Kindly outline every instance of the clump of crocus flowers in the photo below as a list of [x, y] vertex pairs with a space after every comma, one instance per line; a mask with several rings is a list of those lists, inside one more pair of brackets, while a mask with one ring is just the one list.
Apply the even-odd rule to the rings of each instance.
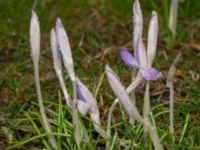
[[120, 83], [119, 79], [109, 66], [106, 66], [106, 71], [109, 82], [113, 91], [117, 97], [124, 107], [124, 108], [130, 117], [143, 124], [146, 132], [148, 131], [152, 139], [155, 149], [159, 150], [163, 149], [158, 135], [155, 128], [153, 126], [150, 117], [150, 95], [149, 97], [150, 82], [158, 79], [162, 77], [162, 73], [151, 66], [155, 57], [156, 51], [157, 40], [158, 32], [158, 21], [157, 12], [153, 11], [149, 26], [148, 38], [147, 51], [142, 39], [143, 23], [142, 13], [139, 2], [140, 1], [136, 0], [134, 4], [133, 10], [134, 14], [133, 19], [134, 36], [133, 41], [135, 56], [134, 56], [127, 50], [123, 48], [121, 51], [121, 57], [125, 64], [134, 69], [138, 69], [137, 75], [135, 81], [137, 78], [141, 78], [140, 82], [137, 83], [137, 85], [142, 84], [140, 83], [145, 82], [146, 86], [144, 97], [143, 117], [141, 116], [136, 108], [135, 103], [131, 99], [128, 94], [135, 90], [136, 86], [129, 91], [126, 91], [124, 86]]
[[[149, 133], [156, 150], [162, 150], [163, 148], [157, 131], [150, 118], [150, 113], [151, 109], [150, 104], [150, 96], [149, 92], [150, 88], [150, 82], [160, 79], [162, 77], [162, 73], [152, 67], [153, 62], [155, 58], [158, 32], [158, 20], [157, 13], [153, 10], [149, 26], [147, 48], [146, 48], [142, 38], [143, 26], [143, 21], [141, 8], [138, 0], [135, 0], [133, 7], [134, 16], [133, 17], [133, 40], [134, 56], [125, 48], [121, 49], [121, 58], [125, 64], [134, 69], [135, 72], [133, 81], [127, 88], [122, 85], [119, 78], [111, 68], [109, 65], [106, 65], [105, 70], [109, 84], [117, 98], [111, 107], [108, 117], [108, 123], [107, 132], [101, 127], [100, 114], [97, 102], [90, 90], [81, 81], [76, 75], [73, 62], [72, 53], [68, 37], [60, 18], [57, 18], [55, 27], [51, 29], [50, 37], [51, 49], [53, 57], [54, 67], [57, 76], [65, 99], [71, 114], [74, 128], [74, 136], [78, 148], [81, 149], [80, 144], [82, 140], [88, 141], [88, 137], [87, 133], [83, 132], [83, 128], [80, 124], [79, 115], [80, 112], [83, 116], [89, 115], [93, 123], [95, 130], [103, 137], [109, 139], [111, 137], [110, 128], [111, 117], [113, 109], [118, 102], [120, 102], [131, 119], [136, 120], [144, 126], [144, 133]], [[40, 34], [38, 17], [34, 11], [32, 15], [30, 30], [31, 54], [33, 61], [35, 73], [36, 85], [40, 110], [46, 132], [50, 134], [52, 131], [46, 115], [44, 109], [39, 79], [39, 66], [40, 44]], [[130, 93], [135, 92], [135, 90], [140, 85], [145, 86], [143, 116], [139, 113], [135, 103], [129, 95]], [[62, 61], [73, 85], [73, 96], [70, 96], [64, 81], [63, 74]], [[53, 148], [57, 149], [55, 137], [53, 136], [49, 136], [49, 140]], [[105, 147], [109, 148], [109, 141]], [[173, 123], [172, 121], [170, 130], [172, 130]]]

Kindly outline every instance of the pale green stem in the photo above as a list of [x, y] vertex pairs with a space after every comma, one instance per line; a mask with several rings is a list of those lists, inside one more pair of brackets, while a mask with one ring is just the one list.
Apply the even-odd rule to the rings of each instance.
[[75, 129], [74, 134], [75, 140], [78, 147], [79, 150], [80, 148], [80, 142], [82, 141], [82, 137], [80, 123], [78, 115], [77, 106], [77, 100], [78, 102], [77, 97], [77, 81], [75, 80], [72, 81], [73, 89], [73, 98], [72, 113], [72, 117], [74, 129]]
[[[149, 81], [146, 81], [146, 86], [144, 98], [143, 111], [143, 117], [145, 122], [148, 123], [150, 122], [150, 117], [149, 119], [150, 111], [150, 97], [149, 93], [150, 85]], [[144, 132], [145, 134], [148, 130], [144, 125]]]
[[[136, 95], [135, 90], [133, 90], [130, 95], [131, 99], [135, 106], [136, 102]], [[137, 74], [137, 70], [135, 68], [132, 73], [132, 83], [136, 78]], [[135, 123], [135, 119], [134, 119], [130, 117], [129, 119], [129, 123], [132, 125], [136, 124]]]
[[136, 77], [136, 78], [126, 89], [126, 91], [128, 94], [132, 92], [143, 80], [144, 79], [140, 76]]
[[172, 133], [173, 139], [172, 137], [173, 141], [173, 144], [175, 142], [174, 135], [174, 91], [173, 82], [171, 82], [170, 84], [169, 82], [170, 96], [170, 124], [169, 128], [171, 135]]
[[[110, 138], [111, 136], [111, 125], [112, 117], [112, 113], [115, 107], [119, 101], [120, 100], [116, 99], [115, 100], [112, 104], [109, 110], [108, 116], [107, 127], [107, 134]], [[111, 139], [107, 140], [106, 144], [106, 148], [107, 150], [110, 146], [110, 140]]]
[[64, 95], [64, 97], [69, 107], [71, 107], [72, 101], [71, 103], [70, 98], [65, 85], [62, 73], [61, 71], [57, 71], [57, 76], [59, 80], [60, 84], [61, 87]]
[[[45, 130], [47, 133], [48, 134], [52, 133], [51, 128], [46, 115], [44, 107], [43, 102], [41, 91], [40, 83], [39, 79], [40, 81], [39, 72], [39, 65], [38, 61], [33, 61], [34, 69], [35, 78], [36, 88], [38, 100], [40, 111], [42, 118], [43, 123], [45, 128]], [[57, 146], [56, 141], [53, 135], [49, 135], [48, 138], [49, 136], [49, 140], [51, 144], [54, 149], [57, 149]]]
[[146, 126], [148, 126], [148, 130], [152, 140], [154, 147], [155, 150], [163, 150], [163, 147], [160, 141], [160, 139], [157, 133], [157, 131], [153, 126], [151, 122], [149, 122], [150, 124]]
[[154, 147], [155, 150], [163, 150], [163, 148], [160, 142], [160, 139], [157, 133], [156, 129], [152, 124], [151, 120], [150, 119], [150, 96], [149, 92], [150, 88], [150, 82], [148, 81], [146, 81], [146, 86], [144, 98], [143, 114], [143, 116], [145, 124], [148, 124], [146, 125], [144, 125], [144, 132], [146, 133], [148, 130], [150, 137], [151, 135], [151, 137]]

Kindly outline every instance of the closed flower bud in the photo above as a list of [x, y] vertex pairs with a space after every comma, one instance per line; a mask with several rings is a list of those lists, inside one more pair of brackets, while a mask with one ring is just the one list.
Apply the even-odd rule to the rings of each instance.
[[39, 22], [37, 14], [33, 11], [32, 10], [32, 14], [30, 26], [30, 38], [31, 50], [31, 54], [33, 61], [39, 62], [37, 61], [39, 61], [40, 51], [40, 29]]
[[106, 70], [107, 78], [114, 93], [119, 100], [123, 106], [125, 110], [128, 114], [130, 116], [135, 119], [141, 123], [144, 123], [142, 118], [137, 109], [134, 103], [133, 103], [125, 90], [124, 86], [123, 86], [119, 80], [118, 76], [116, 75], [108, 65], [106, 65]]
[[[78, 102], [78, 107], [79, 111], [83, 113], [85, 116], [88, 112], [91, 118], [94, 122], [95, 123], [99, 125], [100, 125], [100, 119], [99, 110], [95, 99], [92, 94], [86, 86], [78, 79], [77, 80], [77, 91], [78, 97], [81, 102]], [[83, 107], [85, 108], [82, 108]]]
[[158, 35], [158, 20], [157, 13], [154, 11], [153, 10], [152, 15], [149, 26], [148, 36], [148, 40], [147, 55], [149, 65], [152, 65], [154, 58], [155, 58], [156, 50]]
[[133, 37], [133, 42], [135, 53], [136, 61], [137, 59], [136, 51], [137, 41], [140, 36], [141, 37], [142, 37], [143, 27], [143, 20], [142, 13], [139, 1], [137, 0], [135, 0], [135, 1], [133, 5], [133, 15], [134, 13], [133, 20], [133, 28], [134, 32]]
[[55, 71], [57, 72], [62, 70], [61, 55], [58, 44], [58, 41], [56, 33], [54, 29], [52, 29], [50, 35], [51, 51], [52, 51], [54, 66]]
[[60, 18], [57, 18], [56, 23], [56, 30], [58, 39], [59, 47], [60, 47], [64, 62], [64, 65], [69, 74], [70, 77], [73, 82], [75, 79], [74, 67], [73, 62], [72, 56], [71, 49], [69, 42], [68, 37], [63, 26]]

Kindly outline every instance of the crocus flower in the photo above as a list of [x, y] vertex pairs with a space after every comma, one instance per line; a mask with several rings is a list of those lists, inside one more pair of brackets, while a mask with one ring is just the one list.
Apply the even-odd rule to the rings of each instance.
[[64, 82], [62, 71], [61, 53], [60, 49], [59, 51], [59, 46], [58, 42], [57, 35], [54, 29], [52, 29], [50, 35], [51, 50], [52, 52], [54, 65], [54, 69], [59, 80], [60, 84], [61, 87], [66, 101], [69, 107], [70, 106], [72, 105], [72, 102], [69, 95]]
[[155, 57], [156, 51], [157, 40], [158, 30], [158, 20], [157, 15], [155, 11], [152, 12], [152, 16], [150, 21], [148, 37], [148, 45], [147, 52], [144, 45], [144, 44], [142, 40], [142, 14], [140, 6], [138, 0], [136, 0], [134, 4], [134, 9], [133, 7], [134, 13], [134, 41], [135, 57], [129, 52], [125, 49], [122, 49], [121, 52], [121, 57], [124, 62], [124, 63], [133, 68], [138, 68], [140, 73], [145, 80], [156, 80], [162, 77], [162, 74], [156, 70], [157, 69], [151, 67], [152, 64]]
[[71, 49], [69, 42], [68, 37], [62, 24], [62, 22], [60, 18], [57, 18], [56, 23], [56, 29], [58, 40], [59, 45], [61, 52], [63, 56], [64, 64], [65, 67], [68, 72], [71, 79], [73, 82], [75, 79], [75, 77], [74, 68], [72, 56]]
[[79, 112], [80, 112], [84, 115], [89, 114], [91, 118], [95, 123], [95, 124], [100, 125], [100, 119], [99, 110], [95, 99], [92, 94], [86, 86], [78, 79], [77, 80], [77, 92], [79, 100], [78, 103], [78, 108]]
[[119, 100], [123, 106], [125, 110], [128, 114], [130, 116], [134, 119], [135, 119], [141, 123], [144, 124], [143, 119], [139, 113], [135, 105], [130, 98], [125, 90], [124, 86], [121, 83], [119, 79], [119, 78], [108, 65], [106, 65], [105, 70], [106, 70], [107, 78], [112, 89], [114, 93]]
[[33, 11], [32, 10], [32, 14], [30, 28], [30, 38], [31, 50], [31, 54], [33, 61], [39, 62], [37, 61], [39, 61], [40, 51], [40, 29], [39, 22], [37, 14]]
[[[30, 26], [30, 36], [31, 52], [31, 56], [33, 61], [35, 77], [36, 88], [38, 99], [39, 106], [42, 119], [46, 132], [47, 133], [49, 134], [52, 133], [51, 127], [48, 121], [44, 107], [43, 102], [42, 96], [40, 83], [39, 70], [39, 65], [40, 47], [40, 31], [39, 20], [37, 14], [33, 11], [32, 10], [32, 14]], [[53, 149], [57, 149], [57, 146], [55, 138], [53, 135], [49, 135], [49, 140], [53, 148]]]
[[122, 49], [121, 51], [121, 55], [122, 59], [125, 63], [126, 64], [131, 67], [134, 68], [138, 68], [142, 76], [145, 80], [156, 80], [162, 77], [162, 73], [158, 72], [155, 68], [153, 68], [148, 64], [147, 59], [146, 52], [144, 46], [144, 45], [141, 38], [138, 40], [137, 51], [138, 61], [136, 61], [135, 57], [129, 52], [125, 49]]

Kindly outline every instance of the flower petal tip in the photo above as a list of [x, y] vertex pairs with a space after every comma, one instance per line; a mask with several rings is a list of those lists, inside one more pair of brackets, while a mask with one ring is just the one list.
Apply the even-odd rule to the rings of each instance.
[[57, 17], [56, 22], [56, 27], [60, 28], [60, 27], [64, 26], [62, 24], [61, 18], [60, 20], [60, 17]]
[[157, 12], [153, 10], [152, 12], [152, 16], [157, 16]]

